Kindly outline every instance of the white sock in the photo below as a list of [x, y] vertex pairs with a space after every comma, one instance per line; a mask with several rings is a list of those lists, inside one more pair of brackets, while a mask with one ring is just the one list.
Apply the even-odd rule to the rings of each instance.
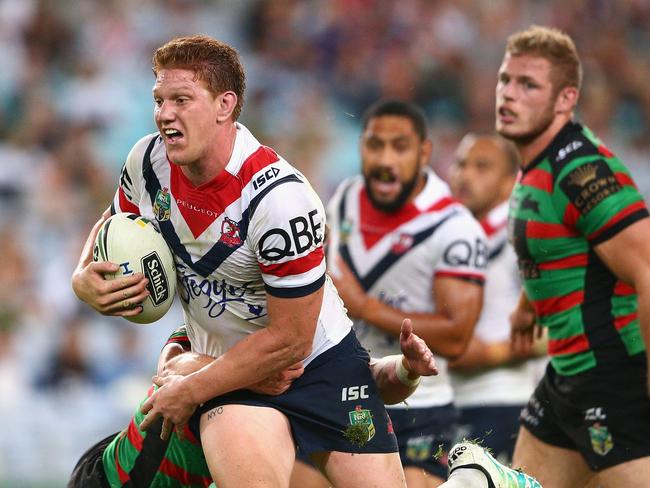
[[479, 470], [471, 468], [463, 468], [454, 470], [448, 480], [438, 488], [488, 488], [488, 483], [485, 474]]

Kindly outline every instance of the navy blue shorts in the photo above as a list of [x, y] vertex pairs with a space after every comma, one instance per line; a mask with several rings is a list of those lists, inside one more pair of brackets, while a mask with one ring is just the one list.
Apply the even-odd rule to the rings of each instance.
[[228, 404], [240, 404], [275, 408], [285, 414], [289, 421], [296, 446], [300, 455], [305, 456], [324, 451], [336, 451], [354, 453], [388, 453], [397, 451], [397, 444], [390, 419], [386, 411], [369, 368], [369, 354], [360, 345], [352, 330], [340, 343], [317, 357], [306, 367], [303, 375], [294, 381], [290, 389], [281, 395], [273, 396], [257, 394], [247, 390], [238, 390], [210, 400], [197, 409], [190, 422], [190, 429], [199, 436], [200, 415], [218, 406]]
[[418, 467], [442, 479], [447, 479], [447, 454], [452, 446], [455, 438], [457, 429], [458, 411], [451, 403], [440, 407], [399, 409], [390, 409], [389, 413], [397, 436], [401, 461], [404, 467]]
[[629, 461], [650, 455], [650, 401], [646, 388], [647, 369], [644, 352], [630, 359], [630, 364], [620, 366], [613, 371], [589, 371], [572, 376], [558, 375], [550, 364], [527, 405], [521, 412], [520, 423], [535, 436], [546, 443], [580, 452], [592, 470], [599, 471]]
[[490, 449], [495, 458], [504, 464], [509, 465], [511, 461], [519, 427], [519, 416], [524, 405], [515, 406], [511, 405], [495, 405], [480, 407], [468, 407], [460, 409], [460, 423], [457, 441], [465, 439], [479, 442], [482, 446]]

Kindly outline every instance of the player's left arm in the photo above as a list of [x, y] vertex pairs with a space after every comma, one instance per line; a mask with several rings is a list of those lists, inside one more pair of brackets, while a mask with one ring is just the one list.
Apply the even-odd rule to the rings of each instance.
[[[641, 331], [646, 347], [646, 354], [650, 362], [650, 245], [650, 218], [646, 217], [628, 226], [609, 239], [596, 245], [594, 249], [596, 253], [603, 262], [618, 278], [635, 288], [638, 299], [638, 315]], [[648, 388], [650, 393], [650, 378]]]
[[[647, 207], [628, 170], [618, 158], [601, 145], [591, 157], [579, 158], [563, 167], [554, 186], [559, 195], [554, 200], [564, 218], [564, 224], [573, 227], [585, 237], [597, 255], [612, 273], [636, 290], [638, 301], [638, 317], [647, 355], [650, 343], [650, 250], [648, 244], [650, 237], [650, 221]], [[559, 192], [567, 199], [560, 198]]]

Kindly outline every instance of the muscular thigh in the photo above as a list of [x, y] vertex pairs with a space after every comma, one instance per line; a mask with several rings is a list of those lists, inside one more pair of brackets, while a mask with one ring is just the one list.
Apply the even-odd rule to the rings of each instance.
[[206, 460], [215, 483], [221, 488], [253, 487], [284, 487], [288, 485], [295, 454], [295, 449], [288, 420], [281, 412], [272, 408], [237, 404], [228, 404], [213, 408], [201, 415], [200, 426], [201, 441]]
[[333, 451], [328, 453], [320, 453], [313, 456], [315, 463], [321, 468], [333, 485], [338, 488], [406, 488], [405, 478], [398, 453], [380, 453], [358, 454]]
[[620, 487], [631, 488], [646, 488], [650, 486], [650, 456], [648, 456], [620, 464], [604, 470], [598, 473], [596, 486], [604, 488], [616, 488]]
[[593, 475], [583, 458], [577, 451], [548, 444], [538, 439], [525, 428], [521, 426], [517, 439], [514, 452], [512, 466], [516, 468], [522, 468], [525, 473], [534, 477], [545, 487], [558, 488], [575, 488], [584, 486]]

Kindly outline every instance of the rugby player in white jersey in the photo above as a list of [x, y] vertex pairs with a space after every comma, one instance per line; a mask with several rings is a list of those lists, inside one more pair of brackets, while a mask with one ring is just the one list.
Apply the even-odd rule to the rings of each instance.
[[507, 240], [508, 201], [518, 170], [518, 156], [513, 145], [497, 136], [470, 134], [464, 137], [458, 147], [454, 163], [450, 169], [449, 180], [453, 196], [470, 209], [485, 231], [489, 249], [483, 309], [473, 336], [465, 353], [450, 364], [450, 370], [455, 402], [461, 412], [459, 438], [480, 439], [500, 461], [507, 462], [511, 460], [518, 428], [518, 418], [536, 384], [534, 370], [531, 364], [521, 360], [528, 355], [515, 354], [510, 345], [510, 330], [509, 315], [516, 305], [521, 291], [515, 252]]
[[427, 135], [426, 118], [418, 107], [404, 102], [387, 100], [379, 102], [368, 109], [362, 120], [361, 153], [363, 174], [343, 182], [328, 206], [330, 233], [328, 260], [334, 281], [351, 317], [355, 318], [355, 329], [362, 345], [374, 355], [398, 353], [398, 339], [401, 321], [407, 316], [412, 319], [414, 330], [437, 356], [436, 361], [440, 374], [434, 378], [424, 378], [409, 402], [389, 409], [398, 441], [409, 488], [439, 485], [447, 475], [446, 455], [436, 456], [440, 445], [447, 452], [455, 434], [456, 414], [444, 359], [457, 357], [463, 352], [470, 338], [481, 308], [485, 265], [487, 260], [485, 237], [480, 226], [467, 209], [452, 199], [447, 185], [427, 167], [433, 146]]
[[[172, 375], [154, 379], [160, 388], [141, 407], [148, 414], [141, 427], [146, 429], [161, 415], [164, 419], [163, 436], [174, 424], [179, 434], [188, 422], [200, 437], [212, 478], [220, 488], [287, 487], [296, 449], [309, 456], [337, 487], [392, 487], [406, 486], [392, 427], [368, 367], [369, 355], [358, 343], [335, 287], [326, 275], [323, 242], [325, 218], [321, 202], [302, 175], [268, 147], [261, 145], [237, 119], [242, 108], [245, 79], [238, 55], [230, 46], [203, 35], [175, 39], [156, 50], [153, 60], [156, 132], [138, 141], [127, 158], [110, 212], [130, 211], [147, 217], [157, 225], [174, 254], [186, 327], [193, 351], [218, 358], [207, 366], [187, 376]], [[148, 295], [146, 279], [140, 275], [105, 282], [102, 274], [116, 271], [118, 264], [90, 262], [90, 238], [72, 280], [76, 295], [103, 314], [123, 316], [138, 314], [138, 304]], [[305, 371], [281, 396], [260, 395], [244, 389], [301, 361]]]

